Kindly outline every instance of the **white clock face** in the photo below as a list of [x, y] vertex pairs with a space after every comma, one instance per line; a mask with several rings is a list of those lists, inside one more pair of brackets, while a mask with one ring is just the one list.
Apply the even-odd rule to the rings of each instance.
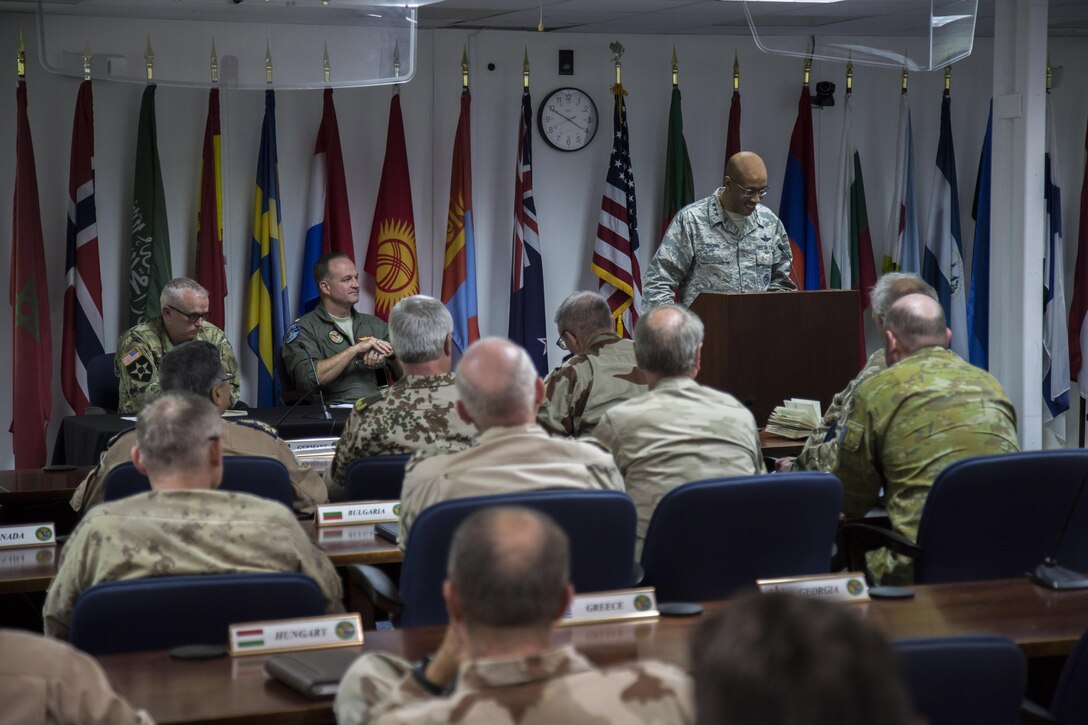
[[574, 151], [585, 147], [595, 135], [599, 121], [596, 107], [589, 95], [580, 90], [572, 88], [564, 88], [553, 92], [541, 104], [538, 115], [538, 125], [542, 136], [549, 145], [561, 151]]

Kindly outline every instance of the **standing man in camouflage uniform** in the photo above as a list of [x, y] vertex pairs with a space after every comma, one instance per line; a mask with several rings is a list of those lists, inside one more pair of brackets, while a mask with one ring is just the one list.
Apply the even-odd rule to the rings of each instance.
[[457, 394], [452, 371], [452, 317], [444, 305], [433, 297], [418, 295], [402, 299], [391, 309], [389, 321], [390, 336], [406, 375], [391, 386], [383, 398], [378, 395], [358, 399], [338, 443], [333, 461], [324, 475], [333, 499], [342, 496], [346, 470], [352, 461], [365, 456], [403, 454], [424, 448], [454, 453], [469, 447], [476, 433], [475, 427], [461, 419], [455, 408]]
[[314, 278], [318, 288], [320, 300], [314, 309], [294, 321], [285, 334], [282, 351], [284, 363], [288, 374], [298, 390], [309, 391], [322, 384], [326, 401], [352, 401], [373, 395], [378, 392], [375, 370], [392, 366], [393, 347], [389, 344], [386, 323], [374, 316], [359, 312], [353, 307], [359, 301], [359, 283], [357, 268], [346, 254], [325, 255], [314, 264]]
[[160, 298], [162, 311], [161, 315], [126, 330], [118, 338], [113, 368], [120, 381], [118, 412], [122, 414], [133, 414], [146, 402], [157, 396], [160, 390], [159, 369], [163, 356], [175, 346], [188, 341], [199, 339], [213, 344], [220, 352], [223, 367], [231, 377], [231, 390], [229, 407], [233, 407], [239, 400], [238, 365], [231, 345], [223, 331], [206, 321], [209, 308], [208, 291], [194, 280], [181, 277], [172, 280], [163, 288]]
[[752, 152], [738, 152], [728, 161], [722, 186], [712, 196], [689, 205], [675, 215], [646, 274], [643, 302], [643, 312], [676, 301], [688, 307], [701, 292], [756, 292], [797, 289], [789, 276], [792, 259], [790, 243], [783, 225], [775, 214], [759, 203], [767, 193], [767, 170], [761, 158]]
[[[915, 294], [901, 298], [888, 310], [884, 330], [888, 369], [867, 380], [858, 388], [855, 405], [841, 430], [839, 448], [830, 470], [844, 485], [844, 515], [860, 516], [877, 504], [880, 488], [884, 488], [888, 515], [894, 530], [912, 541], [916, 539], [920, 516], [933, 481], [945, 467], [963, 458], [1018, 451], [1015, 410], [1000, 385], [990, 374], [967, 363], [947, 348], [951, 338], [940, 303], [927, 296]], [[867, 561], [872, 578], [880, 584], [900, 584], [913, 582], [913, 567], [909, 560], [881, 548], [868, 554]]]
[[300, 572], [313, 578], [323, 592], [327, 612], [342, 612], [340, 579], [329, 560], [309, 539], [290, 510], [280, 503], [245, 494], [216, 490], [223, 475], [222, 424], [218, 410], [208, 401], [187, 393], [165, 393], [142, 408], [136, 427], [137, 444], [132, 453], [137, 469], [149, 477], [152, 491], [96, 506], [77, 527], [61, 552], [58, 570], [48, 590], [43, 611], [46, 635], [67, 640], [74, 606], [82, 592], [100, 582], [141, 577], [250, 572]]
[[413, 664], [383, 652], [364, 653], [344, 675], [334, 705], [338, 725], [459, 722], [504, 725], [518, 723], [692, 723], [691, 683], [684, 673], [671, 665], [646, 659], [605, 670], [597, 669], [570, 645], [551, 647], [552, 630], [574, 596], [569, 581], [569, 545], [566, 535], [553, 521], [536, 512], [519, 508], [489, 508], [471, 515], [459, 528], [452, 539], [447, 578], [443, 588], [450, 624], [438, 652]]
[[545, 378], [545, 399], [538, 412], [537, 419], [539, 424], [554, 435], [576, 437], [590, 434], [606, 410], [618, 403], [646, 392], [645, 379], [635, 363], [633, 342], [618, 336], [608, 303], [598, 293], [585, 291], [572, 294], [560, 306], [555, 317], [560, 348], [571, 351], [572, 356]]
[[647, 380], [650, 392], [609, 409], [592, 436], [611, 452], [622, 473], [627, 492], [635, 502], [638, 517], [636, 551], [640, 554], [650, 519], [661, 498], [673, 488], [688, 482], [714, 477], [750, 475], [765, 472], [755, 419], [750, 411], [730, 395], [694, 382], [700, 366], [704, 325], [694, 313], [681, 305], [666, 305], [643, 316], [635, 328], [635, 357]]

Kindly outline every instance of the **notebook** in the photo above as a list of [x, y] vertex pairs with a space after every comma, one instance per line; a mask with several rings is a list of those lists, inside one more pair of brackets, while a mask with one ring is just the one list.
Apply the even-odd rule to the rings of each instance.
[[375, 530], [376, 535], [395, 544], [398, 543], [399, 531], [399, 522], [389, 522], [387, 523], [380, 523], [376, 525]]
[[264, 666], [268, 675], [310, 698], [315, 699], [333, 697], [338, 691], [340, 680], [351, 665], [361, 654], [359, 648], [350, 648], [326, 649], [276, 655], [269, 657]]

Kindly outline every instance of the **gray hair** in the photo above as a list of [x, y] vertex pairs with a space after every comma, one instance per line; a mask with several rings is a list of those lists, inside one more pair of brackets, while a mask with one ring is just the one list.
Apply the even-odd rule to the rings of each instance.
[[905, 354], [910, 354], [924, 347], [937, 346], [943, 347], [947, 345], [946, 319], [941, 304], [922, 295], [902, 298], [891, 306], [885, 319], [884, 330], [892, 332]]
[[180, 298], [184, 291], [189, 290], [194, 291], [198, 297], [208, 297], [209, 293], [204, 287], [194, 280], [184, 277], [178, 277], [169, 281], [163, 288], [160, 294], [160, 306], [174, 305], [180, 302]]
[[222, 434], [222, 425], [220, 415], [208, 398], [187, 392], [172, 392], [163, 394], [143, 406], [139, 413], [136, 426], [136, 437], [143, 461], [152, 480], [157, 475], [198, 469], [202, 467], [209, 440]]
[[404, 363], [422, 363], [431, 361], [441, 357], [446, 339], [453, 331], [453, 320], [448, 310], [439, 300], [423, 295], [414, 295], [402, 299], [394, 305], [389, 315], [389, 332], [391, 341], [397, 356]]
[[909, 294], [923, 294], [935, 300], [939, 300], [934, 288], [917, 275], [911, 273], [889, 272], [880, 277], [871, 290], [871, 311], [879, 326], [883, 326], [884, 321], [891, 306], [901, 298]]
[[697, 349], [704, 337], [704, 325], [696, 315], [684, 306], [671, 304], [656, 308], [641, 318], [635, 327], [634, 336], [635, 357], [639, 368], [645, 372], [666, 377], [682, 375], [694, 368]]
[[187, 392], [202, 396], [208, 396], [211, 390], [222, 383], [225, 373], [221, 360], [219, 349], [211, 343], [201, 340], [192, 340], [173, 348], [163, 356], [159, 369], [160, 388], [163, 393], [174, 391]]
[[[478, 427], [482, 429], [516, 419], [536, 417], [536, 382], [538, 378], [536, 368], [524, 348], [503, 338], [486, 337], [470, 345], [456, 376], [456, 385], [461, 402]], [[515, 359], [508, 361], [494, 361], [495, 365], [481, 366], [485, 370], [476, 370], [474, 365], [463, 365], [472, 349], [482, 345], [490, 345], [498, 340], [508, 344], [504, 347]]]
[[580, 291], [570, 295], [562, 302], [555, 315], [555, 322], [560, 333], [568, 329], [580, 338], [587, 338], [593, 334], [615, 330], [615, 323], [608, 302], [596, 292], [588, 291]]

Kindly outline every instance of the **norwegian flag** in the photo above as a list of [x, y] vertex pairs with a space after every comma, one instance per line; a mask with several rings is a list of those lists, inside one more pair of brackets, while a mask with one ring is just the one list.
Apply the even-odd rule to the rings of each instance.
[[617, 334], [629, 338], [640, 314], [642, 294], [641, 273], [637, 254], [639, 245], [638, 239], [635, 185], [630, 156], [628, 126], [622, 86], [617, 85], [615, 89], [614, 136], [591, 267], [593, 272], [600, 278], [599, 289], [602, 296], [606, 298], [616, 321]]

